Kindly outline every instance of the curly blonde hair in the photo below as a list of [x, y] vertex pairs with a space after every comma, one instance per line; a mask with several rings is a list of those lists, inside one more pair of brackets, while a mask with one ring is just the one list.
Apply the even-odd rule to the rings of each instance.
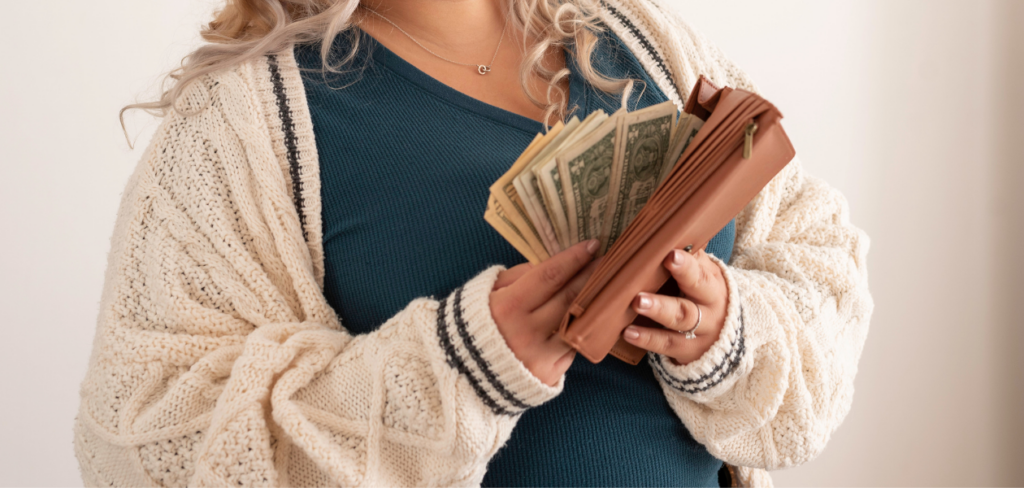
[[[130, 109], [141, 109], [158, 116], [166, 115], [189, 82], [206, 75], [260, 56], [286, 49], [293, 44], [309, 44], [320, 43], [324, 69], [338, 73], [354, 56], [358, 41], [348, 53], [331, 53], [331, 46], [338, 35], [358, 28], [352, 21], [360, 0], [227, 0], [225, 4], [200, 34], [207, 42], [184, 58], [180, 67], [169, 73], [160, 97], [154, 101], [131, 104], [121, 110], [121, 123], [124, 128], [124, 112]], [[509, 25], [522, 33], [524, 58], [520, 71], [520, 80], [525, 92], [536, 106], [545, 109], [544, 120], [549, 120], [553, 113], [565, 117], [567, 98], [559, 83], [569, 75], [567, 67], [554, 71], [543, 66], [542, 61], [549, 48], [575, 43], [576, 61], [582, 76], [596, 88], [607, 93], [621, 93], [624, 100], [628, 98], [634, 80], [609, 78], [594, 69], [591, 58], [598, 39], [597, 35], [603, 28], [598, 18], [599, 0], [500, 0], [507, 11]], [[527, 87], [534, 76], [545, 82], [547, 89], [543, 100], [536, 97]]]

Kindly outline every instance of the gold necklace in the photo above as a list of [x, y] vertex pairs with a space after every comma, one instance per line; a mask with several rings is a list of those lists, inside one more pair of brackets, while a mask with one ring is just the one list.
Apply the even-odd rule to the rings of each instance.
[[506, 16], [505, 23], [501, 32], [501, 37], [500, 37], [492, 58], [488, 64], [462, 63], [447, 58], [436, 53], [425, 46], [396, 24], [386, 17], [372, 9], [363, 6], [361, 7], [390, 24], [419, 46], [434, 56], [451, 63], [458, 65], [476, 67], [479, 75], [484, 75], [491, 71], [491, 67], [499, 51], [500, 47], [508, 21], [508, 16]]

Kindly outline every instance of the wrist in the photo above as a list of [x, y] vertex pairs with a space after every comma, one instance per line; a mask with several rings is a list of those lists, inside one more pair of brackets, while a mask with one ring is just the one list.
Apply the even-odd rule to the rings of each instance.
[[737, 376], [736, 371], [745, 356], [747, 348], [745, 344], [742, 299], [735, 277], [726, 264], [712, 256], [712, 261], [721, 267], [728, 292], [728, 297], [721, 323], [713, 338], [708, 339], [707, 347], [698, 358], [688, 363], [680, 363], [664, 355], [651, 354], [648, 359], [661, 382], [669, 388], [695, 401], [701, 402], [713, 399], [729, 388]]
[[556, 396], [563, 389], [564, 377], [553, 386], [545, 384], [532, 374], [507, 345], [491, 314], [489, 301], [498, 273], [504, 268], [496, 266], [481, 273], [440, 302], [437, 313], [437, 332], [440, 344], [448, 359], [448, 364], [458, 371], [485, 405], [496, 414], [515, 416], [531, 407], [539, 405]]

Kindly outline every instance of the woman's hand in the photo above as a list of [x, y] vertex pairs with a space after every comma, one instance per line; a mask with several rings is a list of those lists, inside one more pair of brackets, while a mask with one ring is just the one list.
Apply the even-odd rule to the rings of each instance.
[[[728, 291], [721, 268], [702, 250], [693, 255], [676, 248], [662, 263], [676, 281], [684, 298], [680, 297], [641, 293], [634, 299], [632, 306], [637, 313], [646, 316], [667, 328], [663, 329], [631, 325], [624, 330], [623, 335], [626, 341], [639, 347], [669, 357], [677, 364], [686, 364], [700, 358], [716, 341], [724, 324], [728, 302]], [[700, 307], [700, 325], [694, 332], [695, 338], [687, 339], [682, 332], [693, 329], [698, 319], [698, 307]]]
[[594, 269], [590, 264], [599, 245], [597, 239], [579, 243], [555, 255], [538, 265], [522, 264], [501, 272], [490, 295], [490, 307], [493, 318], [506, 342], [517, 358], [539, 379], [546, 384], [554, 386], [571, 364], [576, 352], [555, 334], [564, 315]]

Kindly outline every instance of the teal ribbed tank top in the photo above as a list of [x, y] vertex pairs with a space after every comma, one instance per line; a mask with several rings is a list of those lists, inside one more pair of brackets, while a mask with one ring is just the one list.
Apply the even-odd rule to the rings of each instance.
[[[319, 46], [303, 46], [296, 49], [312, 117], [320, 164], [325, 266], [325, 294], [346, 328], [356, 334], [373, 331], [418, 296], [445, 296], [490, 265], [516, 266], [525, 260], [482, 219], [490, 187], [543, 128], [540, 123], [473, 99], [431, 78], [363, 33], [353, 72], [325, 77], [320, 73]], [[694, 440], [667, 403], [647, 361], [633, 367], [610, 357], [595, 366], [580, 356], [568, 371], [564, 391], [552, 401], [523, 413], [508, 442], [489, 463], [484, 486], [717, 486], [721, 463]], [[606, 31], [595, 54], [595, 67], [604, 74], [641, 80], [630, 101], [630, 111], [667, 100], [619, 38]], [[599, 107], [610, 113], [619, 107], [618, 97], [597, 91], [582, 79], [573, 60], [570, 64], [570, 105], [581, 118]], [[711, 241], [707, 250], [728, 262], [732, 251], [735, 226], [731, 223]], [[342, 53], [352, 41], [343, 35], [332, 47]]]

